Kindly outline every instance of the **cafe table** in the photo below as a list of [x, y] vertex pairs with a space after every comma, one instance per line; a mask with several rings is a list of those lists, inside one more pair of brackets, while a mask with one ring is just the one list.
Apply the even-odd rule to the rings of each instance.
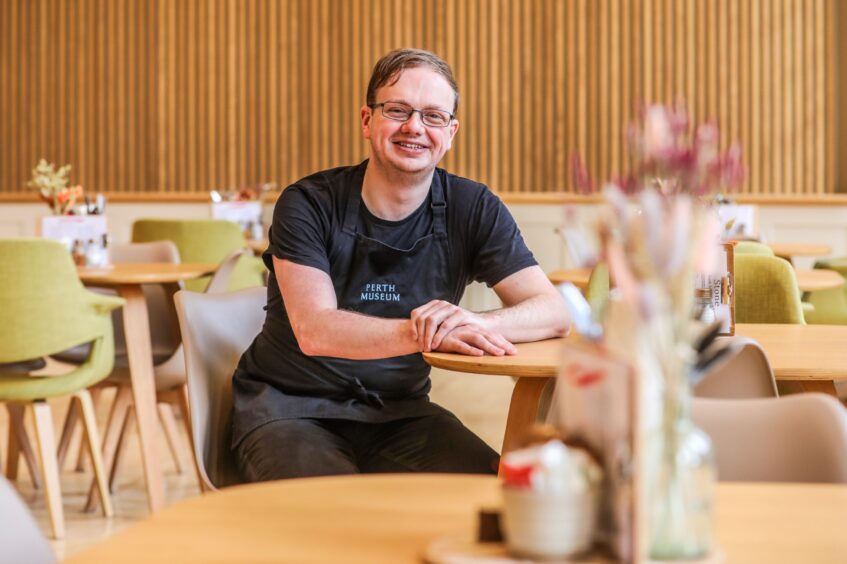
[[830, 255], [832, 252], [832, 246], [825, 244], [789, 243], [768, 243], [767, 245], [774, 253], [778, 257], [783, 258], [789, 262], [796, 256], [813, 257]]
[[837, 271], [826, 269], [795, 269], [795, 273], [799, 290], [803, 292], [809, 292], [833, 289], [842, 287], [845, 282], [844, 278]]
[[112, 265], [104, 268], [81, 267], [77, 269], [80, 280], [87, 286], [113, 288], [126, 302], [123, 308], [123, 321], [131, 383], [149, 507], [154, 512], [164, 507], [164, 481], [156, 441], [158, 435], [155, 386], [150, 333], [146, 300], [142, 288], [143, 284], [161, 284], [170, 295], [179, 290], [179, 282], [213, 274], [218, 264], [128, 263]]
[[735, 334], [755, 339], [764, 349], [781, 389], [788, 391], [825, 393], [837, 397], [835, 382], [847, 380], [847, 326], [837, 325], [768, 324], [735, 324]]
[[[835, 381], [847, 381], [847, 326], [833, 325], [761, 324], [736, 324], [735, 334], [752, 338], [761, 344], [769, 360], [777, 380], [784, 391], [820, 392], [836, 396]], [[432, 366], [443, 369], [469, 373], [517, 377], [511, 398], [502, 449], [504, 453], [514, 449], [537, 419], [539, 400], [549, 379], [556, 376], [561, 362], [561, 349], [564, 342], [578, 339], [577, 334], [566, 337], [516, 345], [518, 352], [514, 355], [476, 357], [452, 353], [424, 353], [423, 358]]]
[[[106, 541], [67, 559], [67, 563], [136, 562], [208, 562], [374, 563], [413, 564], [448, 561], [439, 558], [445, 538], [474, 539], [478, 508], [500, 506], [499, 482], [492, 476], [446, 474], [383, 474], [297, 479], [238, 486], [185, 500], [115, 534]], [[715, 498], [715, 543], [724, 562], [765, 562], [776, 564], [806, 562], [821, 564], [847, 562], [847, 485], [748, 483], [717, 483]]]
[[569, 282], [573, 284], [578, 288], [584, 291], [588, 286], [591, 274], [591, 268], [574, 268], [572, 269], [564, 269], [553, 271], [548, 274], [548, 278], [554, 285]]

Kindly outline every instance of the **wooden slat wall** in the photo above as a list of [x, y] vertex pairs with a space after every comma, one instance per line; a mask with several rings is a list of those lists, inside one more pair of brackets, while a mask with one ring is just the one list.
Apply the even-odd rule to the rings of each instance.
[[438, 52], [454, 67], [462, 93], [459, 137], [444, 164], [449, 170], [483, 181], [501, 192], [572, 192], [567, 158], [578, 149], [596, 177], [605, 178], [627, 168], [623, 126], [640, 102], [687, 100], [697, 123], [712, 118], [721, 126], [724, 147], [734, 138], [742, 143], [749, 172], [744, 191], [752, 194], [809, 195], [836, 192], [834, 95], [833, 0], [0, 0], [0, 175], [0, 199], [19, 196], [38, 157], [73, 165], [72, 180], [92, 191], [170, 199], [267, 181], [286, 183], [317, 169], [356, 162], [368, 153], [359, 133], [358, 116], [371, 66], [382, 53], [399, 46], [417, 46]]

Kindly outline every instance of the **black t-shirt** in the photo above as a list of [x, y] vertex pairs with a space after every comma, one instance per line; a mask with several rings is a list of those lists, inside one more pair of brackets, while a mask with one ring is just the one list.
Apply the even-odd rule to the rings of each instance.
[[[276, 203], [269, 241], [263, 260], [272, 273], [269, 277], [267, 315], [263, 330], [243, 356], [234, 377], [234, 444], [255, 427], [275, 419], [311, 417], [347, 419], [361, 421], [386, 421], [425, 414], [439, 408], [428, 402], [429, 381], [412, 389], [395, 389], [381, 383], [381, 406], [366, 402], [364, 397], [351, 394], [349, 378], [338, 366], [348, 366], [357, 373], [356, 386], [370, 390], [368, 361], [325, 362], [322, 358], [304, 356], [296, 344], [273, 271], [272, 256], [322, 270], [334, 281], [344, 277], [352, 259], [346, 247], [341, 244], [342, 229], [352, 189], [360, 190], [367, 160], [359, 165], [327, 170], [302, 179], [286, 189]], [[439, 170], [433, 175], [433, 183], [439, 183], [444, 193], [449, 264], [444, 266], [449, 274], [448, 300], [458, 304], [467, 285], [474, 280], [492, 286], [512, 274], [537, 263], [527, 247], [511, 215], [501, 201], [483, 185]], [[361, 202], [357, 219], [357, 232], [397, 249], [408, 249], [433, 230], [432, 189], [427, 199], [407, 217], [398, 221], [387, 221], [374, 216]]]

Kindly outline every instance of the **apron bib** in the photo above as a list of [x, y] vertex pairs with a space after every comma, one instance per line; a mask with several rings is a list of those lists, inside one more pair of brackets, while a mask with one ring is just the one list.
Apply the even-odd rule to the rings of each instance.
[[[341, 232], [336, 234], [331, 250], [332, 278], [339, 308], [375, 317], [408, 319], [412, 310], [434, 299], [450, 300], [452, 292], [449, 282], [450, 254], [446, 228], [446, 204], [444, 196], [446, 175], [437, 170], [431, 189], [432, 231], [418, 240], [408, 249], [398, 249], [361, 234], [357, 228], [361, 204], [361, 181], [353, 182]], [[429, 368], [419, 352], [409, 355], [368, 361], [320, 357], [313, 357], [324, 376], [344, 390], [339, 398], [333, 390], [334, 399], [352, 398], [381, 408], [384, 399], [409, 399], [426, 396], [430, 389]]]

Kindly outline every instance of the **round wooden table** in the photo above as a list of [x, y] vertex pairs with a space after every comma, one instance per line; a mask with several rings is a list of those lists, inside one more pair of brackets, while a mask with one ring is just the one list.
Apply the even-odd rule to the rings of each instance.
[[[405, 475], [377, 475], [298, 479], [234, 487], [178, 503], [117, 534], [106, 541], [65, 561], [70, 563], [129, 562], [251, 562], [420, 564], [431, 542], [448, 534], [474, 538], [478, 508], [500, 505], [499, 484], [495, 478], [482, 476], [409, 474]], [[715, 490], [716, 543], [728, 562], [817, 563], [847, 562], [847, 485], [720, 483]]]
[[768, 243], [767, 246], [773, 251], [776, 256], [792, 262], [792, 257], [797, 256], [805, 256], [810, 257], [831, 255], [832, 251], [831, 245], [821, 244], [791, 243]]
[[553, 271], [548, 274], [548, 278], [554, 285], [566, 282], [570, 282], [582, 290], [585, 290], [588, 286], [592, 269], [588, 268], [576, 268], [574, 269], [565, 269]]
[[518, 353], [514, 355], [492, 356], [487, 355], [478, 357], [449, 353], [423, 353], [424, 360], [434, 367], [461, 372], [495, 375], [510, 376], [517, 378], [512, 394], [501, 453], [505, 453], [516, 448], [531, 426], [536, 422], [539, 400], [550, 378], [556, 376], [561, 360], [561, 345], [567, 339], [579, 339], [578, 335], [535, 342], [517, 344]]
[[799, 290], [805, 292], [809, 292], [833, 289], [842, 287], [845, 283], [844, 278], [837, 271], [826, 269], [796, 269], [795, 272]]
[[[847, 381], [847, 326], [832, 325], [747, 324], [736, 324], [735, 334], [752, 338], [759, 342], [767, 354], [776, 378], [782, 385], [795, 391], [820, 392], [837, 396], [834, 381]], [[504, 453], [514, 449], [537, 419], [539, 399], [550, 378], [556, 377], [561, 361], [561, 346], [567, 339], [579, 339], [578, 334], [567, 337], [517, 345], [518, 354], [508, 356], [487, 356], [477, 357], [448, 353], [424, 353], [423, 357], [430, 365], [443, 369], [469, 373], [511, 376], [517, 378], [511, 399], [502, 449]]]
[[123, 321], [131, 383], [149, 505], [151, 511], [156, 511], [165, 506], [163, 474], [158, 454], [158, 432], [155, 385], [151, 341], [146, 302], [142, 288], [142, 284], [161, 284], [171, 296], [179, 289], [178, 282], [197, 278], [212, 274], [216, 271], [218, 264], [124, 263], [102, 268], [79, 267], [77, 271], [81, 281], [86, 285], [113, 288], [126, 302], [123, 311]]

